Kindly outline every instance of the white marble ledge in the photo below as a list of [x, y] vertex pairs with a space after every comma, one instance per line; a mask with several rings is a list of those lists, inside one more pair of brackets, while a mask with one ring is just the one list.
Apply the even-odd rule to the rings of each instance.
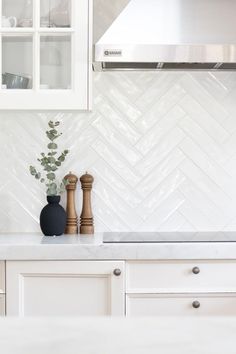
[[101, 354], [178, 354], [236, 354], [235, 344], [236, 322], [236, 318], [213, 317], [215, 318], [186, 318], [182, 317], [176, 318], [167, 317], [159, 318], [97, 318], [72, 318], [22, 319], [6, 318], [0, 320], [0, 347], [1, 353], [8, 354]]
[[157, 243], [125, 243], [115, 244], [109, 243], [103, 244], [103, 233], [97, 233], [94, 235], [65, 235], [58, 237], [46, 237], [39, 234], [19, 234], [0, 234], [0, 260], [129, 260], [148, 259], [152, 260], [179, 259], [236, 259], [236, 242], [187, 242], [177, 243], [173, 242], [169, 243], [165, 242]]

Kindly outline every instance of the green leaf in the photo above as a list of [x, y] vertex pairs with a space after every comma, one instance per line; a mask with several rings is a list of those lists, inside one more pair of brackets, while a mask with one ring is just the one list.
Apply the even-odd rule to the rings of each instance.
[[58, 193], [57, 189], [57, 185], [54, 183], [52, 183], [48, 185], [47, 191], [47, 195], [57, 195]]
[[53, 141], [54, 139], [54, 135], [50, 134], [51, 133], [46, 132], [46, 134], [49, 140]]
[[30, 166], [29, 170], [30, 169], [31, 176], [32, 174], [33, 176], [36, 175], [37, 172], [35, 168], [36, 167]]
[[39, 172], [35, 174], [35, 177], [38, 181], [41, 177], [41, 172], [40, 174]]
[[62, 181], [62, 183], [66, 186], [70, 184], [70, 183], [69, 179], [63, 178]]
[[61, 195], [64, 191], [65, 192], [66, 189], [66, 185], [70, 184], [69, 180], [68, 180], [64, 178], [63, 177], [61, 184], [60, 182], [59, 192]]
[[62, 162], [66, 159], [65, 158], [62, 154], [60, 157], [59, 155], [58, 161]]
[[55, 174], [51, 172], [52, 173], [49, 173], [46, 175], [48, 179], [52, 181], [55, 180]]
[[49, 152], [48, 155], [49, 156], [54, 156], [58, 153], [55, 151], [51, 151], [53, 152]]
[[52, 170], [50, 165], [45, 165], [44, 170], [48, 172], [50, 172]]
[[53, 121], [49, 121], [48, 124], [50, 128], [54, 128], [54, 122]]
[[55, 163], [55, 161], [56, 161], [54, 157], [49, 157], [48, 159], [49, 163]]
[[41, 183], [44, 183], [45, 181], [44, 177], [43, 179], [42, 177], [40, 180]]
[[52, 165], [54, 166], [51, 166], [51, 171], [56, 171], [58, 169], [56, 165]]
[[50, 182], [48, 185], [48, 187], [56, 189], [57, 188], [57, 184], [54, 182]]
[[59, 161], [57, 161], [56, 160], [55, 165], [59, 167], [60, 165], [61, 167], [61, 162]]
[[49, 161], [47, 157], [43, 157], [41, 160], [41, 164], [44, 165], [48, 163], [49, 163]]
[[64, 154], [67, 155], [69, 152], [69, 150], [64, 150]]
[[57, 149], [58, 145], [57, 147], [57, 144], [53, 143], [50, 143], [47, 145], [48, 149], [55, 149], [53, 150]]

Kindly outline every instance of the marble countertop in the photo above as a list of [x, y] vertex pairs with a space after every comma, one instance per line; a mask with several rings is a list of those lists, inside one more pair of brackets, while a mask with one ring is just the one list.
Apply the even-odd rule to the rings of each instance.
[[[216, 233], [204, 233], [205, 237], [199, 242], [198, 234], [192, 234], [192, 239], [179, 242], [180, 238], [180, 234], [176, 232], [176, 239], [174, 233], [171, 233], [171, 241], [164, 237], [165, 233], [161, 233], [162, 241], [157, 243], [144, 243], [140, 242], [136, 243], [103, 243], [103, 233], [97, 233], [94, 235], [65, 235], [57, 237], [46, 237], [39, 234], [19, 234], [0, 234], [0, 260], [123, 260], [154, 259], [158, 260], [173, 259], [236, 259], [236, 242], [234, 240], [235, 233]], [[117, 238], [117, 233], [114, 233], [114, 239]]]
[[157, 318], [100, 318], [96, 318], [70, 319], [66, 318], [28, 319], [18, 319], [10, 318], [0, 319], [0, 345], [1, 353], [14, 354], [76, 354], [80, 353], [87, 354], [154, 354], [158, 353], [165, 354], [236, 354], [235, 344], [236, 318], [213, 317], [215, 318], [186, 318], [182, 317], [176, 318], [169, 317]]

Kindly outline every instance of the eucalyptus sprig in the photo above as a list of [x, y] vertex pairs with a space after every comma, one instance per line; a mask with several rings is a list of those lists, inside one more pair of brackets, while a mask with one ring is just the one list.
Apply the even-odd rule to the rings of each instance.
[[54, 122], [49, 120], [48, 125], [50, 129], [46, 131], [46, 135], [50, 142], [47, 144], [48, 152], [44, 153], [42, 152], [37, 160], [40, 164], [42, 168], [42, 172], [39, 172], [34, 166], [30, 166], [29, 169], [32, 176], [33, 176], [42, 183], [44, 183], [46, 187], [46, 192], [48, 196], [53, 196], [62, 194], [65, 190], [65, 186], [67, 185], [68, 181], [63, 179], [59, 182], [56, 178], [56, 172], [63, 163], [65, 161], [66, 157], [69, 152], [68, 150], [64, 150], [63, 152], [59, 153], [57, 152], [58, 146], [55, 141], [62, 135], [56, 128], [60, 125], [59, 121]]

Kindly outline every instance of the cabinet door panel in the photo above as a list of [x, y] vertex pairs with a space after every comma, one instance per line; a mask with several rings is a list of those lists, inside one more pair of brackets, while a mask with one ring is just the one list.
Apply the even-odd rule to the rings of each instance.
[[[111, 262], [61, 261], [42, 261], [16, 262], [7, 262], [7, 315], [22, 316], [91, 316], [124, 315], [124, 299], [123, 262]], [[121, 276], [117, 277], [113, 273], [114, 268], [121, 268]]]
[[[166, 294], [129, 294], [126, 298], [127, 302], [126, 307], [127, 316], [236, 316], [236, 294], [185, 294], [176, 294], [172, 295]], [[193, 308], [193, 303], [197, 301], [201, 305], [197, 308]]]
[[5, 295], [0, 295], [0, 317], [3, 316], [5, 316]]
[[5, 263], [4, 261], [0, 261], [0, 294], [3, 293], [5, 293]]
[[61, 89], [66, 90], [71, 89], [71, 35], [41, 35], [40, 38], [40, 89], [51, 89], [56, 90]]
[[50, 0], [41, 0], [40, 3], [40, 26], [44, 28], [55, 28], [53, 27], [60, 28], [66, 28], [71, 27], [71, 0], [64, 0], [63, 2], [60, 0], [48, 1]]
[[[3, 35], [2, 38], [2, 71], [3, 75], [2, 80], [2, 89], [8, 89], [12, 90], [19, 89], [31, 89], [34, 80], [33, 75], [33, 36], [31, 35], [16, 36], [8, 35]], [[16, 61], [16, 57], [19, 59]]]
[[35, 0], [2, 0], [2, 27], [4, 28], [13, 27], [11, 28], [25, 27], [32, 28], [33, 22], [33, 1]]

